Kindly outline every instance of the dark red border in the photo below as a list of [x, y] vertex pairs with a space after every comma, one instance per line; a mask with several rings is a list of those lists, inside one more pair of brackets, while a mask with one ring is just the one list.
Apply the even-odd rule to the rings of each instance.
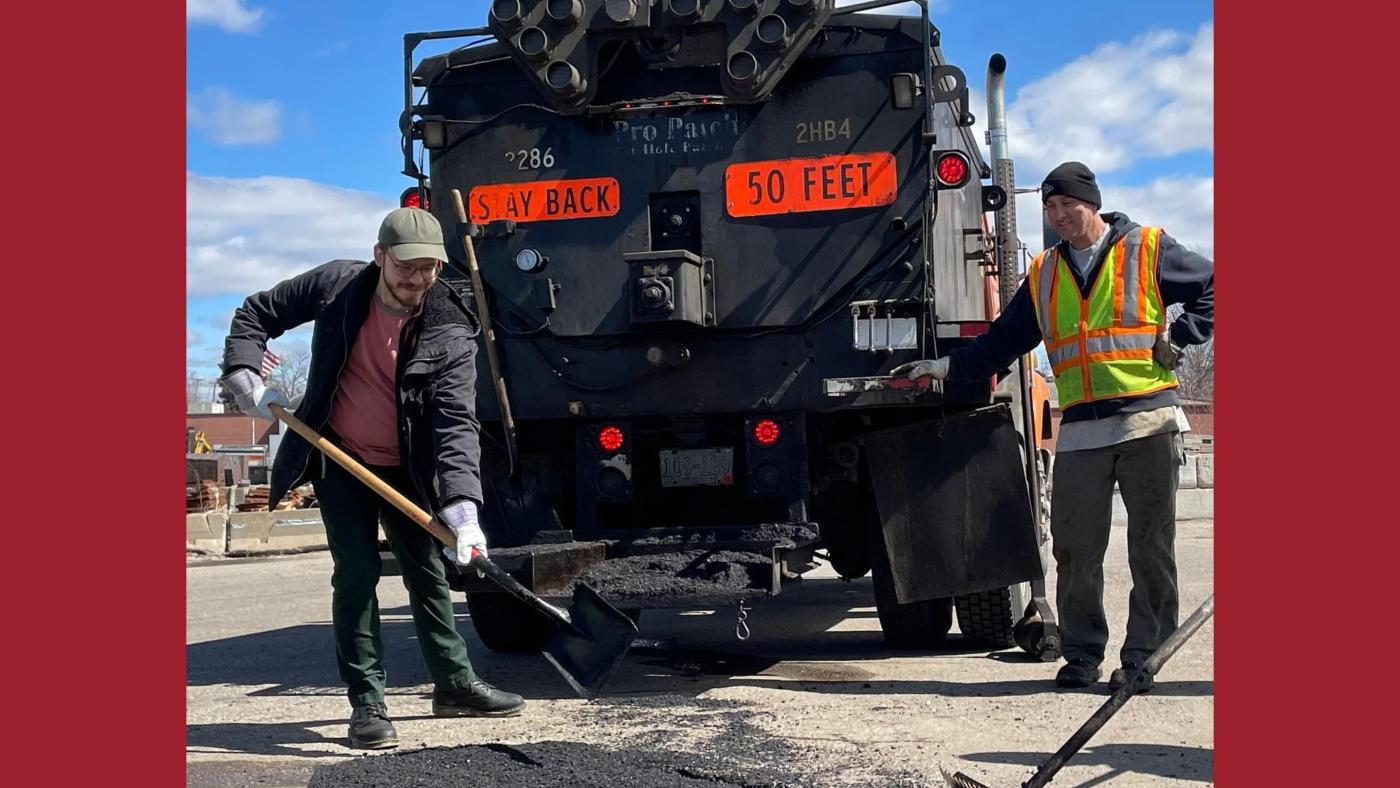
[[7, 337], [4, 392], [7, 429], [3, 520], [6, 584], [4, 669], [7, 751], [5, 773], [10, 784], [99, 785], [114, 782], [164, 786], [183, 784], [183, 563], [179, 537], [182, 422], [183, 185], [184, 3], [21, 4], [5, 10], [6, 43], [0, 50], [5, 86], [5, 280]]
[[[1392, 769], [1393, 626], [1396, 541], [1395, 332], [1394, 170], [1370, 157], [1394, 143], [1384, 91], [1393, 82], [1394, 25], [1338, 6], [1224, 3], [1217, 8], [1216, 258], [1220, 261], [1216, 585], [1223, 607], [1216, 621], [1216, 782], [1227, 786], [1373, 784]], [[6, 11], [7, 43], [0, 51], [7, 84], [8, 309], [10, 344], [4, 413], [8, 413], [6, 699], [13, 726], [7, 776], [30, 771], [52, 786], [130, 780], [148, 786], [183, 782], [183, 576], [178, 537], [181, 423], [183, 260], [183, 3], [20, 6]]]
[[1216, 777], [1222, 786], [1380, 785], [1393, 769], [1394, 625], [1397, 531], [1396, 373], [1397, 262], [1394, 247], [1396, 170], [1379, 159], [1393, 155], [1394, 23], [1375, 12], [1341, 4], [1219, 3], [1216, 10], [1216, 255], [1219, 265], [1216, 522], [1218, 613], [1216, 626]]

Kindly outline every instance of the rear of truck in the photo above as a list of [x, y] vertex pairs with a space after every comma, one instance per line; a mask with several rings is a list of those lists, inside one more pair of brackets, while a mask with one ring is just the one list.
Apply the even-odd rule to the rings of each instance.
[[[944, 637], [957, 597], [964, 630], [993, 645], [1009, 645], [1011, 622], [1026, 604], [1013, 591], [1041, 569], [1010, 408], [993, 402], [993, 380], [917, 386], [887, 375], [898, 363], [942, 354], [986, 329], [994, 308], [993, 260], [983, 214], [1004, 202], [971, 136], [965, 77], [942, 62], [937, 30], [916, 18], [832, 13], [830, 0], [673, 0], [650, 5], [629, 0], [499, 0], [485, 30], [495, 41], [423, 59], [412, 74], [424, 97], [404, 114], [408, 139], [429, 156], [425, 173], [406, 154], [406, 172], [425, 181], [422, 196], [445, 225], [454, 261], [467, 260], [463, 234], [470, 237], [489, 304], [499, 369], [479, 355], [478, 414], [483, 421], [484, 524], [498, 562], [543, 595], [563, 595], [582, 580], [622, 608], [737, 605], [775, 594], [825, 559], [848, 579], [872, 572], [886, 637], [894, 645], [930, 645]], [[458, 577], [484, 641], [495, 649], [532, 648], [545, 628], [474, 578]], [[504, 429], [494, 377], [501, 379], [515, 430]], [[455, 214], [452, 189], [463, 198], [467, 221]]]

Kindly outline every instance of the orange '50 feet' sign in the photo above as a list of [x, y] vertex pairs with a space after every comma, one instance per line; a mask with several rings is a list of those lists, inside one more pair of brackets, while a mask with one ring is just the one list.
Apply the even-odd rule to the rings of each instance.
[[468, 198], [468, 211], [472, 223], [483, 223], [504, 219], [526, 222], [567, 219], [608, 217], [617, 214], [619, 209], [619, 183], [614, 177], [593, 178], [482, 185], [471, 188]]
[[727, 213], [734, 218], [787, 213], [838, 210], [887, 205], [895, 201], [897, 186], [896, 164], [892, 153], [882, 152], [740, 163], [727, 166], [725, 173], [725, 192]]

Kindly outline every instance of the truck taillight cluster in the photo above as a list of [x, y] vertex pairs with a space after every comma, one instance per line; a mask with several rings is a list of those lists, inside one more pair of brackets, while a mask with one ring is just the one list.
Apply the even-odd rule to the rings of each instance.
[[633, 495], [632, 476], [632, 459], [633, 447], [629, 438], [631, 422], [619, 420], [580, 425], [577, 432], [578, 470], [578, 500], [614, 503], [630, 501]]
[[805, 476], [803, 472], [806, 451], [800, 416], [792, 413], [768, 416], [750, 416], [745, 421], [745, 431], [747, 435], [746, 458], [749, 494], [761, 497], [779, 497], [794, 501], [800, 500], [803, 493]]

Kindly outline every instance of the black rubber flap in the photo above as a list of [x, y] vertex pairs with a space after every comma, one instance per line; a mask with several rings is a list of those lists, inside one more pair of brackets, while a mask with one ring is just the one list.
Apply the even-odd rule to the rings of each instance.
[[874, 489], [899, 602], [907, 603], [1014, 585], [1040, 576], [1042, 572], [1019, 439], [1009, 407], [1003, 404], [927, 422], [867, 433], [860, 441]]

